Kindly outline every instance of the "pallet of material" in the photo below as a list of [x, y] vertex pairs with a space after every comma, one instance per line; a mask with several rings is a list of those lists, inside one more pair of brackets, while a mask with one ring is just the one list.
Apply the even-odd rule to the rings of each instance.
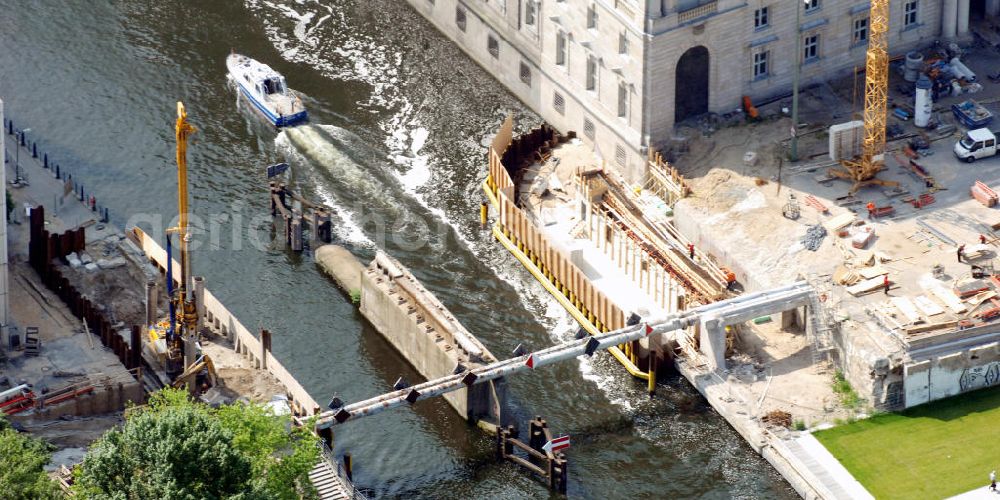
[[840, 229], [854, 223], [858, 216], [852, 212], [847, 212], [842, 214], [832, 217], [822, 223], [829, 233], [835, 233]]
[[871, 240], [874, 233], [870, 228], [866, 228], [869, 230], [863, 230], [855, 232], [851, 237], [851, 243], [853, 248], [858, 249], [862, 249], [866, 247]]
[[923, 294], [913, 299], [917, 308], [927, 317], [933, 316], [944, 313], [944, 309]]
[[1000, 198], [996, 192], [984, 183], [978, 180], [977, 179], [970, 190], [970, 195], [986, 207], [991, 207], [995, 206]]

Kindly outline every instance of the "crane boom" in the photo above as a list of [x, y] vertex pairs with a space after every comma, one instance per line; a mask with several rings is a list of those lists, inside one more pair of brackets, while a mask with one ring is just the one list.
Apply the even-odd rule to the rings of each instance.
[[843, 169], [831, 169], [830, 174], [853, 181], [852, 193], [865, 185], [874, 184], [889, 186], [898, 186], [897, 182], [875, 179], [876, 174], [884, 167], [884, 157], [886, 142], [886, 127], [888, 100], [888, 44], [887, 35], [889, 24], [889, 0], [872, 0], [870, 5], [868, 46], [866, 57], [865, 93], [863, 119], [864, 123], [864, 133], [860, 158], [842, 162]]
[[870, 31], [866, 61], [865, 96], [864, 121], [865, 126], [861, 160], [862, 168], [856, 181], [863, 181], [874, 177], [878, 170], [872, 167], [881, 162], [885, 151], [886, 133], [888, 76], [888, 61], [887, 40], [889, 5], [889, 0], [872, 0], [870, 8]]

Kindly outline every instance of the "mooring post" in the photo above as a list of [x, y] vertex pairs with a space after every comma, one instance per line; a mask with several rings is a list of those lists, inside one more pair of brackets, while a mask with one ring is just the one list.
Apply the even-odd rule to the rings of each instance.
[[555, 491], [557, 488], [557, 478], [556, 461], [551, 454], [547, 454], [547, 465], [546, 470], [548, 482], [548, 486], [551, 491]]
[[299, 252], [303, 250], [303, 220], [301, 212], [295, 210], [292, 215], [291, 228], [291, 247], [293, 251]]
[[314, 229], [320, 233], [319, 240], [325, 243], [330, 243], [332, 240], [331, 213], [326, 210], [319, 210], [320, 214], [318, 224], [318, 229]]
[[505, 458], [513, 453], [513, 446], [510, 441], [510, 439], [516, 436], [515, 429], [513, 425], [508, 425], [506, 433], [506, 437], [503, 444], [503, 455]]
[[271, 350], [271, 332], [266, 329], [262, 329], [260, 333], [261, 349], [260, 358], [261, 356], [261, 367], [266, 370], [267, 366], [267, 355]]
[[504, 452], [505, 445], [507, 437], [506, 436], [506, 430], [502, 427], [498, 427], [496, 435], [496, 456], [498, 461], [501, 462], [505, 459]]
[[271, 213], [272, 217], [276, 217], [277, 210], [275, 198], [276, 192], [276, 184], [273, 180], [269, 184], [269, 200]]
[[563, 453], [557, 453], [556, 464], [559, 478], [557, 491], [562, 494], [566, 494], [568, 481], [568, 462]]

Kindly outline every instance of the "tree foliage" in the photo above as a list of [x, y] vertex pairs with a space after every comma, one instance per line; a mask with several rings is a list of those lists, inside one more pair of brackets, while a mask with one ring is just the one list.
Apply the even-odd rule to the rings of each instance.
[[50, 459], [52, 446], [46, 442], [23, 435], [12, 429], [4, 418], [0, 417], [0, 493], [3, 498], [15, 500], [26, 499], [48, 499], [61, 498], [62, 494], [55, 482], [50, 479], [43, 469]]
[[152, 395], [147, 406], [129, 411], [124, 427], [110, 431], [92, 446], [79, 470], [75, 488], [83, 498], [118, 499], [254, 499], [259, 498], [296, 499], [313, 495], [314, 491], [308, 481], [308, 473], [318, 458], [317, 438], [305, 430], [287, 428], [288, 417], [275, 416], [267, 407], [255, 404], [234, 404], [216, 409], [191, 401], [183, 390], [166, 389]]

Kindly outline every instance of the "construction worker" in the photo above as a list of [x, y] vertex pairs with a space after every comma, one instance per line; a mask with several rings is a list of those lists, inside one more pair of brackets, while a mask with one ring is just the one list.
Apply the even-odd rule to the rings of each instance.
[[984, 245], [985, 245], [987, 240], [985, 236], [982, 234], [979, 235], [980, 243]]
[[959, 264], [963, 261], [964, 255], [965, 244], [963, 244], [958, 247], [957, 252], [957, 256]]
[[689, 243], [688, 246], [689, 258], [693, 260], [695, 256], [695, 247], [693, 243]]
[[866, 207], [868, 211], [868, 216], [869, 220], [871, 220], [875, 217], [876, 207], [876, 206], [873, 201], [871, 201], [867, 203]]
[[883, 285], [884, 289], [884, 294], [887, 295], [889, 294], [890, 286], [890, 281], [887, 274], [884, 277]]
[[728, 291], [732, 291], [734, 286], [736, 282], [736, 275], [732, 271], [728, 269], [724, 269], [727, 283], [726, 288]]

